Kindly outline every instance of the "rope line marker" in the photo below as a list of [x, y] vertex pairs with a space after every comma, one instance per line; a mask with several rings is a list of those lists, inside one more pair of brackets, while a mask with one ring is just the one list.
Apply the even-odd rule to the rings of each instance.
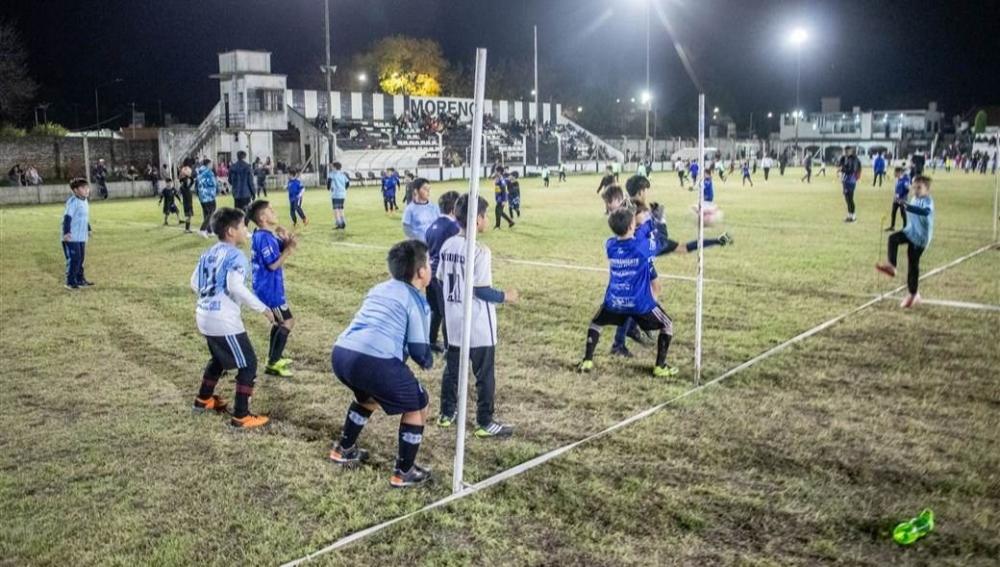
[[[711, 380], [688, 390], [668, 400], [639, 412], [602, 430], [576, 441], [549, 451], [513, 467], [482, 480], [465, 489], [433, 502], [411, 512], [369, 527], [344, 537], [322, 548], [297, 559], [285, 563], [280, 567], [294, 567], [330, 552], [344, 547], [412, 517], [452, 503], [526, 472], [560, 456], [581, 445], [598, 439], [641, 420], [681, 400], [694, 395], [725, 380], [738, 373], [838, 323], [843, 320], [868, 308], [905, 289], [905, 284], [878, 295], [866, 302], [844, 313], [817, 325], [757, 355]], [[994, 244], [988, 244], [933, 270], [921, 276], [921, 280], [940, 273], [992, 248]]]

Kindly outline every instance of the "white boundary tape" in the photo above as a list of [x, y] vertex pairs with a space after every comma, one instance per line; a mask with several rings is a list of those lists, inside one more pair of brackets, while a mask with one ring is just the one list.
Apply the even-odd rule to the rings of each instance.
[[[581, 445], [600, 438], [643, 419], [677, 402], [712, 386], [818, 333], [904, 289], [904, 285], [879, 295], [861, 305], [805, 331], [725, 372], [712, 380], [684, 392], [673, 398], [642, 411], [587, 437], [549, 451], [518, 465], [471, 485], [465, 490], [433, 502], [417, 510], [372, 526], [344, 537], [323, 548], [284, 564], [280, 567], [294, 567], [317, 557], [344, 547], [411, 517], [433, 510], [472, 495], [541, 465], [564, 454]], [[922, 280], [937, 274], [992, 248], [994, 244], [989, 244], [920, 276]]]

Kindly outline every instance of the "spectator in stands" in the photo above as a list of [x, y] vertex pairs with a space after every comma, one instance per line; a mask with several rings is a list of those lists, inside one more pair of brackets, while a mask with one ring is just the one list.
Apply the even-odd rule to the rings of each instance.
[[25, 176], [25, 178], [28, 185], [37, 186], [42, 184], [42, 179], [36, 168], [32, 165], [28, 167]]
[[147, 162], [145, 175], [151, 186], [153, 195], [158, 195], [159, 191], [159, 170], [151, 162]]
[[247, 153], [241, 150], [237, 152], [237, 160], [231, 167], [228, 172], [229, 182], [232, 188], [232, 193], [234, 200], [234, 207], [246, 213], [250, 204], [255, 197], [255, 193], [252, 169], [246, 161]]
[[108, 171], [105, 165], [104, 159], [98, 159], [97, 163], [92, 170], [92, 178], [98, 186], [99, 194], [101, 198], [106, 200], [110, 194], [108, 194], [107, 179]]

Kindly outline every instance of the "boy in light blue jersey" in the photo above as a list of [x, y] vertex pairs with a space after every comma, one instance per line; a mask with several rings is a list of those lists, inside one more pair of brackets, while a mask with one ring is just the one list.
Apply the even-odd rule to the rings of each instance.
[[888, 240], [888, 262], [875, 264], [877, 270], [891, 277], [896, 275], [897, 256], [899, 245], [907, 244], [908, 270], [907, 279], [908, 295], [901, 303], [901, 307], [910, 308], [919, 305], [921, 300], [918, 290], [920, 257], [932, 241], [934, 220], [934, 203], [930, 193], [931, 178], [919, 174], [913, 181], [914, 198], [907, 202], [903, 197], [897, 200], [904, 207], [908, 218], [907, 223], [902, 231], [893, 233]]
[[236, 369], [235, 407], [230, 423], [236, 428], [257, 428], [267, 425], [269, 418], [250, 414], [250, 399], [253, 392], [257, 368], [257, 358], [241, 318], [241, 306], [245, 305], [252, 310], [263, 314], [273, 326], [274, 314], [245, 286], [250, 269], [249, 262], [238, 246], [246, 242], [247, 236], [244, 213], [239, 209], [222, 208], [212, 215], [211, 226], [220, 241], [202, 254], [190, 280], [190, 286], [198, 296], [195, 313], [198, 330], [205, 337], [211, 357], [205, 368], [200, 388], [193, 405], [194, 412], [214, 411], [220, 413], [228, 413], [226, 401], [213, 393], [225, 370]]
[[296, 248], [298, 242], [296, 237], [278, 225], [276, 214], [267, 200], [257, 200], [249, 207], [248, 216], [258, 227], [252, 235], [251, 243], [254, 293], [272, 312], [276, 323], [271, 330], [267, 363], [264, 368], [266, 374], [290, 378], [293, 374], [288, 367], [293, 361], [283, 355], [290, 332], [294, 326], [294, 319], [286, 298], [284, 283], [284, 265]]
[[84, 178], [75, 178], [69, 184], [73, 195], [67, 200], [62, 221], [62, 245], [66, 261], [66, 288], [70, 290], [77, 290], [84, 287], [95, 285], [84, 278], [84, 261], [86, 244], [89, 238], [91, 230], [89, 222], [89, 202], [90, 186]]
[[380, 407], [389, 415], [402, 414], [398, 433], [399, 449], [390, 485], [396, 489], [423, 484], [430, 479], [431, 472], [415, 463], [427, 416], [428, 394], [405, 362], [410, 357], [422, 368], [429, 369], [434, 361], [429, 342], [430, 309], [422, 294], [431, 278], [427, 246], [421, 242], [408, 239], [393, 246], [388, 253], [388, 264], [392, 279], [377, 285], [371, 289], [351, 323], [338, 337], [332, 351], [332, 365], [335, 376], [354, 393], [355, 399], [348, 409], [342, 434], [329, 453], [329, 461], [344, 466], [355, 466], [367, 459], [367, 452], [357, 446], [357, 439], [372, 413]]
[[406, 205], [402, 219], [403, 231], [407, 238], [425, 242], [427, 229], [439, 218], [440, 212], [438, 205], [430, 201], [430, 182], [424, 178], [417, 178], [411, 184], [413, 189], [412, 200]]
[[[290, 178], [287, 185], [287, 191], [290, 207], [290, 215], [293, 223], [293, 227], [297, 227], [297, 217], [302, 219], [304, 225], [308, 225], [308, 220], [302, 207], [304, 196], [304, 188], [299, 177], [299, 171], [293, 168], [289, 170]], [[247, 215], [252, 219], [252, 215]]]
[[334, 162], [331, 169], [328, 174], [328, 188], [330, 192], [332, 206], [334, 211], [335, 229], [346, 229], [346, 221], [344, 212], [344, 208], [350, 181], [347, 175], [341, 171], [343, 165], [339, 162]]

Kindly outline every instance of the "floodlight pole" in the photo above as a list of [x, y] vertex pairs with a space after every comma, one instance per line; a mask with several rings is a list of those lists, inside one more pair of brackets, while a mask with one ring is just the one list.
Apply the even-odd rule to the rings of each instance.
[[[325, 17], [324, 19], [325, 27], [326, 67], [325, 65], [326, 79], [326, 92], [324, 96], [327, 98], [328, 115], [327, 130], [327, 134], [332, 130], [333, 110], [331, 96], [332, 89], [331, 66], [331, 54], [329, 0], [325, 0]], [[327, 135], [328, 153], [328, 168], [334, 157], [335, 148], [335, 142]], [[316, 170], [319, 171], [318, 164]]]
[[795, 119], [795, 148], [796, 156], [798, 156], [799, 148], [800, 111], [800, 90], [801, 68], [801, 47], [799, 46], [796, 51], [796, 67], [797, 71], [796, 78], [796, 107], [794, 111]]
[[[541, 108], [539, 104], [538, 66], [538, 34], [537, 25], [534, 25], [534, 32], [534, 103], [536, 111], [535, 133], [535, 165], [538, 166], [539, 162], [539, 143], [541, 119]], [[525, 165], [526, 163], [526, 155], [525, 157]]]
[[708, 172], [704, 169], [705, 140], [704, 136], [705, 108], [705, 95], [701, 93], [698, 100], [698, 146], [699, 150], [698, 157], [699, 172], [698, 195], [698, 255], [696, 279], [695, 335], [695, 358], [694, 363], [695, 385], [701, 385], [702, 361], [702, 336], [703, 328], [702, 321], [703, 299], [704, 263], [704, 208], [705, 204], [704, 197], [704, 181]]
[[645, 143], [646, 149], [644, 159], [650, 159], [650, 119], [651, 103], [652, 97], [650, 91], [650, 4], [652, 0], [646, 0], [646, 82], [644, 95], [646, 99], [645, 128]]
[[464, 274], [462, 297], [463, 316], [458, 379], [458, 402], [456, 422], [456, 442], [453, 473], [453, 493], [463, 492], [464, 445], [466, 428], [468, 377], [470, 362], [470, 347], [474, 285], [473, 270], [476, 244], [480, 172], [480, 159], [483, 142], [483, 116], [487, 50], [483, 48], [477, 48], [476, 53], [475, 81], [472, 137], [471, 164], [472, 169], [468, 197], [468, 210], [465, 221], [466, 231], [466, 240]]

